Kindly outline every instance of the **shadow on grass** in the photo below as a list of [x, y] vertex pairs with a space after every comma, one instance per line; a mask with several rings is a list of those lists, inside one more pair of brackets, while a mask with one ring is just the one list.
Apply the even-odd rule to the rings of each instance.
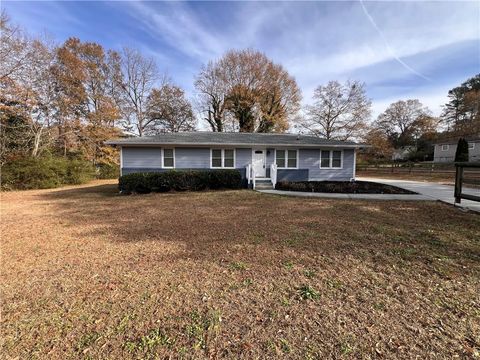
[[101, 198], [106, 197], [110, 197], [119, 195], [118, 188], [118, 184], [103, 184], [101, 185], [88, 186], [70, 189], [60, 189], [52, 191], [42, 195], [48, 198], [55, 198], [62, 199], [66, 200], [71, 199], [73, 200], [88, 197]]
[[[334, 200], [288, 198], [261, 194], [247, 190], [206, 192], [187, 192], [123, 196], [118, 194], [116, 183], [73, 189], [57, 190], [40, 195], [48, 201], [54, 201], [58, 213], [77, 227], [83, 237], [107, 236], [108, 240], [116, 243], [157, 241], [181, 243], [185, 250], [177, 257], [209, 261], [217, 261], [233, 254], [248, 257], [250, 261], [276, 261], [285, 254], [293, 252], [297, 255], [309, 258], [321, 256], [333, 258], [352, 257], [375, 266], [419, 264], [430, 266], [439, 259], [456, 262], [450, 269], [460, 272], [478, 269], [480, 262], [480, 217], [464, 213], [439, 203]], [[459, 264], [468, 267], [463, 271]]]

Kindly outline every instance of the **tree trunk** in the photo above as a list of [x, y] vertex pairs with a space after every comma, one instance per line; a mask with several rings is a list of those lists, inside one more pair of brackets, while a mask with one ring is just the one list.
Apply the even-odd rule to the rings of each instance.
[[34, 138], [34, 142], [32, 151], [32, 155], [33, 157], [37, 157], [39, 153], [40, 143], [41, 141], [42, 129], [41, 129], [35, 133]]

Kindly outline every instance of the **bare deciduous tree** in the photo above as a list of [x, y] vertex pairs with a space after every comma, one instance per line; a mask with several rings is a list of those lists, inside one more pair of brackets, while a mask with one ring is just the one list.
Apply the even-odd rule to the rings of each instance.
[[[5, 13], [1, 13], [0, 24], [2, 31], [2, 43], [0, 47], [0, 60], [2, 64], [0, 83], [2, 94], [0, 101], [2, 109], [5, 113], [2, 123], [2, 134], [16, 133], [23, 139], [16, 139], [17, 144], [23, 143], [31, 156], [38, 157], [47, 138], [51, 118], [55, 111], [54, 102], [54, 87], [50, 71], [55, 58], [52, 44], [45, 40], [31, 38], [17, 28], [10, 25], [9, 20]], [[24, 119], [21, 121], [9, 121], [12, 119]], [[15, 129], [5, 129], [11, 125]]]
[[210, 62], [201, 69], [195, 80], [195, 88], [199, 94], [196, 102], [199, 110], [203, 118], [209, 125], [214, 132], [220, 132], [224, 131], [225, 120], [225, 99], [227, 91], [223, 75], [215, 62]]
[[196, 122], [190, 102], [186, 99], [184, 91], [179, 87], [175, 85], [166, 83], [158, 89], [153, 89], [150, 94], [147, 101], [147, 113], [149, 123], [145, 130], [148, 135], [153, 135], [158, 133], [169, 132], [191, 131], [195, 129]]
[[0, 48], [0, 80], [5, 80], [6, 78], [15, 79], [18, 73], [24, 68], [26, 60], [32, 55], [33, 51], [31, 44], [31, 40], [28, 35], [23, 32], [18, 26], [12, 25], [9, 17], [3, 8], [0, 14], [0, 31], [1, 35]]
[[197, 90], [200, 94], [201, 112], [205, 114], [204, 118], [210, 125], [213, 131], [223, 131], [231, 118], [235, 119], [235, 128], [243, 132], [254, 132], [285, 131], [288, 127], [288, 121], [297, 113], [301, 97], [299, 89], [294, 79], [280, 65], [276, 65], [261, 52], [250, 50], [232, 51], [227, 52], [218, 62], [210, 62], [197, 77], [195, 84]]
[[165, 81], [161, 76], [153, 59], [144, 57], [138, 50], [128, 48], [124, 48], [121, 57], [121, 76], [118, 80], [118, 84], [121, 90], [121, 94], [120, 107], [122, 112], [123, 126], [124, 130], [132, 134], [143, 136], [150, 122], [147, 116], [147, 99], [153, 89], [160, 80]]
[[401, 100], [391, 104], [383, 113], [379, 115], [373, 126], [377, 128], [381, 129], [391, 140], [395, 146], [402, 146], [411, 143], [415, 136], [419, 136], [424, 132], [433, 131], [437, 128], [434, 119], [430, 115], [430, 110], [426, 107], [417, 99], [411, 99], [407, 100]]
[[261, 118], [259, 123], [258, 132], [268, 132], [272, 131], [282, 132], [287, 130], [289, 126], [289, 121], [295, 117], [300, 107], [301, 93], [294, 78], [290, 76], [286, 70], [280, 65], [269, 63], [268, 68], [266, 86], [262, 92], [260, 99]]
[[328, 139], [346, 140], [359, 137], [366, 128], [367, 122], [371, 113], [371, 102], [366, 95], [365, 85], [357, 81], [347, 81], [344, 85], [336, 81], [330, 81], [327, 85], [317, 87], [314, 92], [314, 104], [306, 107], [306, 116], [299, 120], [299, 126], [314, 135]]

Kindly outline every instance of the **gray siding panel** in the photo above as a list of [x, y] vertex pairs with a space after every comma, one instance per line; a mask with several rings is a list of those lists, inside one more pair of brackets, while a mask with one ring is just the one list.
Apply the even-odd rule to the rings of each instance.
[[309, 179], [309, 170], [307, 169], [278, 169], [277, 174], [277, 181], [308, 181]]
[[443, 151], [442, 148], [442, 144], [436, 144], [434, 148], [434, 162], [438, 163], [439, 162], [454, 162], [457, 144], [448, 144], [449, 146], [448, 150]]
[[[449, 149], [445, 151], [442, 150], [442, 144], [436, 144], [434, 148], [434, 163], [450, 163], [454, 162], [457, 144], [449, 144]], [[473, 143], [473, 149], [469, 148], [469, 161], [476, 162], [480, 161], [480, 142], [469, 141], [469, 145]]]
[[210, 168], [210, 148], [175, 148], [175, 168], [180, 169], [201, 169]]
[[[158, 173], [169, 171], [177, 171], [196, 170], [201, 171], [201, 170], [205, 171], [216, 170], [218, 169], [203, 168], [187, 169], [188, 168], [180, 169], [173, 169], [153, 168], [123, 168], [122, 172], [122, 176], [123, 175], [134, 173], [159, 172]], [[243, 178], [246, 178], [246, 169], [244, 168], [240, 168], [236, 170], [238, 170]]]
[[236, 168], [241, 168], [245, 169], [246, 165], [252, 162], [252, 149], [250, 148], [238, 148], [237, 147], [235, 157], [236, 155], [236, 165], [235, 163]]
[[134, 173], [142, 173], [159, 172], [157, 173], [165, 172], [170, 170], [172, 169], [154, 168], [124, 168], [126, 167], [122, 168], [122, 175], [126, 175]]
[[320, 169], [320, 149], [299, 149], [299, 169], [309, 169], [309, 181], [335, 180], [342, 181], [348, 181], [353, 177], [354, 171], [354, 150], [348, 149], [343, 150], [343, 165], [342, 169]]
[[[278, 169], [278, 181], [311, 181], [334, 180], [349, 180], [353, 177], [354, 171], [354, 150], [350, 149], [345, 149], [343, 155], [343, 169], [319, 169], [320, 157], [320, 149], [300, 149], [298, 163], [299, 169]], [[123, 157], [123, 165], [122, 174], [137, 172], [162, 171], [161, 167], [161, 148], [145, 148], [125, 147], [122, 149]], [[179, 170], [198, 169], [210, 169], [210, 148], [181, 148], [175, 148], [175, 169]], [[236, 158], [235, 165], [241, 172], [243, 177], [245, 177], [245, 168], [252, 160], [252, 148], [237, 148], [235, 154]], [[267, 154], [267, 177], [269, 174], [269, 168], [274, 160], [274, 149], [269, 148], [270, 154]]]
[[123, 165], [124, 168], [161, 168], [162, 161], [161, 156], [161, 148], [144, 148], [126, 147], [122, 147]]
[[269, 148], [267, 149], [266, 160], [266, 165], [267, 169], [269, 169], [271, 164], [273, 164], [275, 160], [275, 149], [271, 148]]

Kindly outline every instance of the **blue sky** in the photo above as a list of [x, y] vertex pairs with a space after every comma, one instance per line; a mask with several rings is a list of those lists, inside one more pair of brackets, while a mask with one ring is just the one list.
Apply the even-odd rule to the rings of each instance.
[[59, 43], [73, 35], [85, 41], [95, 41], [107, 48], [120, 49], [123, 45], [139, 48], [142, 52], [155, 58], [160, 69], [166, 72], [174, 81], [185, 89], [190, 97], [194, 97], [193, 79], [203, 63], [219, 58], [228, 49], [254, 48], [263, 52], [274, 61], [282, 64], [296, 79], [303, 92], [303, 103], [309, 103], [315, 87], [331, 80], [357, 79], [366, 83], [368, 94], [373, 102], [373, 112], [376, 117], [388, 104], [399, 99], [418, 98], [436, 114], [440, 113], [442, 104], [446, 102], [447, 91], [480, 71], [480, 2], [358, 2], [321, 2], [129, 2], [125, 1], [107, 2], [18, 2], [2, 1], [1, 5], [15, 22], [34, 34], [47, 32]]

